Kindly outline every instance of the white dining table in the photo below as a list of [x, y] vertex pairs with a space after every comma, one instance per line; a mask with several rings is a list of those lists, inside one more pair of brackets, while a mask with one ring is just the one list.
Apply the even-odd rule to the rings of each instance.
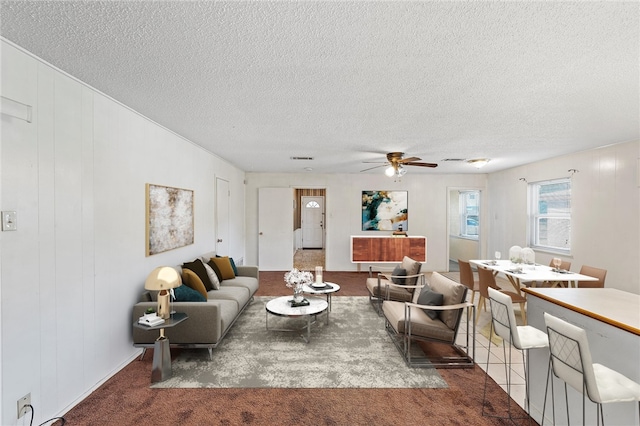
[[525, 287], [535, 287], [537, 282], [567, 282], [569, 287], [578, 287], [578, 281], [597, 281], [597, 278], [569, 271], [560, 270], [559, 272], [550, 266], [538, 264], [515, 264], [508, 260], [470, 260], [469, 262], [477, 267], [493, 270], [495, 275], [502, 274], [506, 277], [520, 295], [523, 283], [531, 283], [530, 285], [524, 284]]

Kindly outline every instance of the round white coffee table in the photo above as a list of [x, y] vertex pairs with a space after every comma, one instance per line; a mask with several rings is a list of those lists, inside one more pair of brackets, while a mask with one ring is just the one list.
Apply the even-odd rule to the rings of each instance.
[[329, 306], [329, 313], [331, 310], [331, 298], [332, 294], [337, 292], [340, 290], [340, 286], [338, 284], [329, 282], [324, 282], [324, 287], [318, 287], [313, 284], [303, 284], [303, 292], [306, 293], [316, 295], [322, 295], [322, 294], [326, 295], [326, 299]]
[[[306, 336], [302, 336], [307, 343], [310, 341], [310, 334], [312, 319], [324, 312], [328, 310], [328, 302], [319, 298], [313, 297], [305, 298], [309, 301], [309, 305], [303, 306], [292, 307], [290, 301], [292, 301], [292, 296], [283, 296], [271, 300], [265, 304], [266, 316], [266, 329], [277, 331], [298, 331], [301, 329], [269, 328], [269, 316], [272, 315], [291, 318], [306, 317], [307, 321], [306, 326], [302, 329], [306, 328]], [[326, 314], [326, 322], [328, 325], [328, 311]]]

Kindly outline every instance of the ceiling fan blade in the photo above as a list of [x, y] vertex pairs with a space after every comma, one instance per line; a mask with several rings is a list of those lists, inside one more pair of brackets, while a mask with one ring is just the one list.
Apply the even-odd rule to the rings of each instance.
[[361, 172], [363, 172], [378, 168], [387, 166], [387, 164], [382, 164], [377, 166], [376, 166], [365, 169], [360, 171]]
[[409, 163], [403, 163], [404, 165], [413, 166], [428, 167], [433, 168], [438, 167], [438, 164], [434, 163], [413, 162], [412, 162], [407, 162]]
[[421, 159], [422, 158], [414, 157], [407, 157], [409, 158], [404, 158], [397, 161], [402, 164], [406, 164], [411, 162], [420, 161]]
[[388, 162], [380, 161], [364, 161], [361, 163], [370, 164], [389, 164]]

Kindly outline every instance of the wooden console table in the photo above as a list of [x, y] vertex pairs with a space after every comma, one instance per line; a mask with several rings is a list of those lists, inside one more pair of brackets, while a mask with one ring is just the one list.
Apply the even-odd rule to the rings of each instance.
[[351, 236], [351, 243], [350, 247], [351, 255], [351, 262], [356, 263], [359, 271], [362, 263], [394, 263], [401, 262], [404, 256], [407, 256], [422, 263], [426, 262], [426, 237], [422, 236], [395, 237], [389, 236]]

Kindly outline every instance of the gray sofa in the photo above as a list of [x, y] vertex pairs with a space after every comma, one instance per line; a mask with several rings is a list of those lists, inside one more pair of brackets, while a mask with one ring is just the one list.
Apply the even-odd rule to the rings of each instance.
[[[177, 312], [185, 312], [189, 318], [174, 327], [164, 329], [172, 347], [207, 348], [211, 358], [213, 348], [218, 346], [237, 319], [253, 300], [254, 295], [259, 287], [259, 274], [257, 266], [245, 266], [237, 265], [238, 275], [234, 278], [221, 281], [219, 289], [207, 291], [207, 302], [172, 302], [172, 309]], [[157, 330], [153, 331], [133, 327], [133, 346], [143, 348], [142, 358], [147, 348], [152, 347], [159, 334]], [[147, 309], [157, 307], [157, 291], [143, 291], [139, 302], [134, 305], [132, 313], [133, 322], [143, 315]], [[215, 257], [215, 253], [211, 252], [203, 255], [201, 259], [206, 263], [211, 257]], [[182, 266], [174, 266], [178, 272], [182, 273]]]

